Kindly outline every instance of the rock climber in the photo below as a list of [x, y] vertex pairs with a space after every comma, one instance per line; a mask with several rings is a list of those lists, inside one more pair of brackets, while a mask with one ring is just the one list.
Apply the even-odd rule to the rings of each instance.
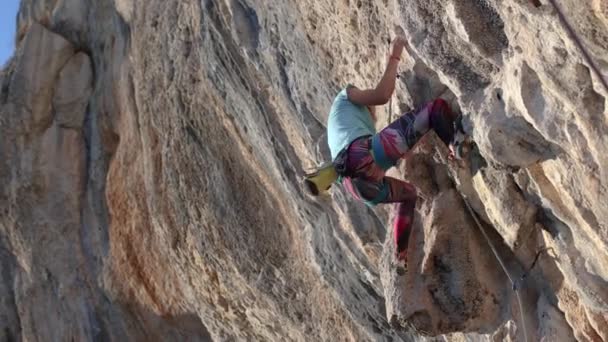
[[355, 198], [371, 206], [381, 203], [395, 203], [394, 238], [398, 260], [407, 261], [407, 247], [413, 220], [417, 196], [416, 189], [412, 184], [385, 175], [386, 170], [395, 165], [428, 130], [433, 129], [445, 144], [450, 146], [455, 133], [454, 122], [456, 117], [444, 100], [437, 99], [401, 116], [377, 133], [374, 125], [376, 113], [375, 106], [387, 104], [394, 92], [398, 66], [402, 53], [407, 42], [404, 37], [398, 36], [392, 41], [386, 69], [376, 88], [363, 90], [351, 85], [346, 86], [335, 98], [331, 108], [327, 124], [328, 142], [332, 160], [331, 167], [324, 167], [312, 174], [307, 175], [305, 182], [308, 191], [315, 196], [321, 191], [327, 189], [337, 177], [345, 187]]

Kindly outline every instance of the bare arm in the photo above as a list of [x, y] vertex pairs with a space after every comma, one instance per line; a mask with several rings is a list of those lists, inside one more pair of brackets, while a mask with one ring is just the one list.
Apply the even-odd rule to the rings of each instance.
[[383, 105], [388, 103], [394, 91], [398, 66], [401, 54], [406, 43], [405, 39], [401, 37], [397, 37], [393, 42], [391, 55], [384, 73], [381, 79], [375, 88], [362, 90], [354, 87], [347, 89], [347, 94], [350, 101], [357, 104], [365, 106]]

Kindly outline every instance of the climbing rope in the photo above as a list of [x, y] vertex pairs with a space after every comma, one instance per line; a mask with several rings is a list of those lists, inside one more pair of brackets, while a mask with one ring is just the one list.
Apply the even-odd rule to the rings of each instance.
[[[392, 106], [393, 94], [391, 94], [391, 96], [389, 100], [389, 114], [388, 119], [387, 126], [391, 124], [392, 120]], [[390, 54], [390, 48], [391, 40], [389, 37], [387, 40], [389, 52]], [[396, 77], [397, 79], [399, 78], [399, 74], [397, 73]]]
[[387, 126], [391, 124], [392, 120], [392, 95], [389, 101], [389, 114]]
[[481, 231], [492, 251], [502, 268], [505, 274], [508, 278], [511, 283], [513, 291], [515, 292], [517, 298], [522, 326], [524, 335], [525, 342], [527, 342], [528, 338], [526, 325], [524, 320], [523, 307], [520, 295], [516, 284], [507, 268], [502, 259], [498, 253], [494, 245], [487, 234], [485, 230], [479, 221], [475, 213], [468, 202], [467, 198], [463, 195], [464, 201], [469, 212], [473, 218], [478, 227]]
[[[522, 284], [529, 275], [539, 259], [539, 258], [542, 254], [543, 253], [553, 249], [545, 247], [539, 250], [538, 250], [533, 261], [531, 265], [527, 270], [527, 271], [523, 273], [519, 280], [519, 284]], [[518, 289], [517, 284], [517, 283], [513, 286], [516, 287], [513, 289]]]
[[[391, 95], [389, 102], [389, 114], [387, 126], [391, 124], [392, 122], [392, 111], [393, 95]], [[397, 72], [396, 79], [400, 79], [400, 74], [398, 73]]]
[[590, 67], [596, 74], [607, 93], [608, 91], [608, 83], [601, 72], [600, 72], [599, 68], [592, 58], [590, 54], [583, 44], [581, 39], [576, 33], [566, 18], [559, 6], [556, 0], [548, 0], [552, 5], [556, 11], [560, 20], [568, 33], [574, 41], [581, 52], [585, 60]]

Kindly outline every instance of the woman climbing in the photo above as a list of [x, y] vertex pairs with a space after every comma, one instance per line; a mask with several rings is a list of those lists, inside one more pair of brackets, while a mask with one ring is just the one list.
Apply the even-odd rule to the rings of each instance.
[[331, 167], [322, 169], [307, 178], [305, 183], [311, 193], [318, 194], [320, 190], [325, 190], [339, 176], [348, 191], [356, 198], [371, 206], [381, 203], [396, 203], [396, 214], [394, 224], [394, 238], [398, 259], [405, 261], [407, 257], [407, 249], [417, 196], [415, 187], [411, 184], [385, 175], [385, 171], [396, 164], [429, 128], [434, 130], [446, 145], [449, 145], [454, 135], [454, 115], [445, 101], [441, 99], [437, 99], [403, 115], [378, 133], [375, 129], [375, 106], [387, 104], [394, 92], [398, 66], [402, 52], [407, 42], [401, 35], [392, 42], [386, 70], [375, 88], [362, 90], [350, 85], [341, 91], [334, 100], [329, 116], [327, 125], [328, 141], [333, 162]]

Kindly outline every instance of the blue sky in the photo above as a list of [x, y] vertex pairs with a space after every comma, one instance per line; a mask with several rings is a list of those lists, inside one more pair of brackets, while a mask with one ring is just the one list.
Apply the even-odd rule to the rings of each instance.
[[14, 49], [15, 20], [19, 6], [19, 0], [1, 0], [0, 11], [0, 69], [12, 54]]

